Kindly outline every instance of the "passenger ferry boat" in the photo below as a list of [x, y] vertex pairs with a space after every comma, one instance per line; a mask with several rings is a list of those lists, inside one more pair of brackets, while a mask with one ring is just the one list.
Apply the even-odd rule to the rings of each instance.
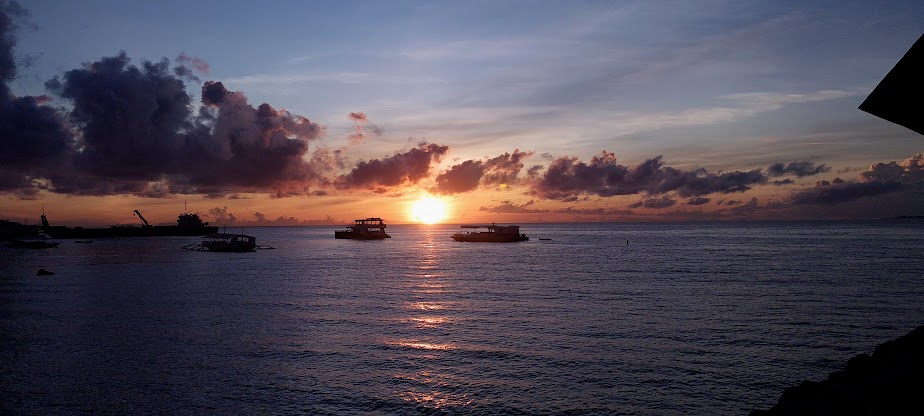
[[454, 240], [462, 242], [512, 242], [527, 241], [530, 239], [524, 234], [520, 234], [519, 230], [520, 226], [516, 225], [501, 226], [493, 223], [490, 225], [464, 225], [459, 228], [466, 229], [475, 229], [486, 228], [488, 231], [469, 231], [456, 233], [451, 236]]
[[375, 217], [354, 220], [354, 224], [347, 226], [345, 230], [339, 230], [335, 231], [335, 239], [378, 240], [392, 237], [385, 233], [386, 225], [381, 218]]

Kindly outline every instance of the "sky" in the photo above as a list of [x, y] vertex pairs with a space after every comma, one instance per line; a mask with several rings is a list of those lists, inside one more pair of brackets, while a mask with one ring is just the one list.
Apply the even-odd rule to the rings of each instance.
[[597, 1], [337, 2], [21, 1], [0, 0], [0, 147], [0, 218], [35, 223], [43, 207], [52, 224], [97, 225], [135, 223], [134, 208], [154, 223], [171, 223], [184, 208], [220, 225], [294, 225], [339, 224], [375, 215], [393, 223], [416, 222], [412, 208], [421, 198], [435, 198], [446, 206], [446, 223], [499, 222], [767, 220], [875, 218], [924, 214], [924, 136], [856, 109], [924, 31], [924, 9], [919, 2]]

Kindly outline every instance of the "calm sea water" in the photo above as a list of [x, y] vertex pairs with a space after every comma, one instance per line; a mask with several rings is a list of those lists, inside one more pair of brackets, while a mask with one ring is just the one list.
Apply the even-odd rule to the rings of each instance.
[[[198, 238], [103, 239], [87, 245], [65, 240], [57, 250], [0, 249], [0, 414], [197, 414], [305, 413], [310, 414], [739, 414], [773, 405], [783, 389], [806, 379], [822, 380], [852, 357], [924, 323], [924, 221], [855, 222], [523, 225], [530, 242], [510, 244], [458, 243], [449, 238], [456, 226], [392, 226], [390, 241], [334, 240], [332, 228], [253, 228], [246, 231], [278, 249], [239, 254], [184, 251], [180, 248]], [[34, 276], [41, 267], [57, 273], [48, 277]]]

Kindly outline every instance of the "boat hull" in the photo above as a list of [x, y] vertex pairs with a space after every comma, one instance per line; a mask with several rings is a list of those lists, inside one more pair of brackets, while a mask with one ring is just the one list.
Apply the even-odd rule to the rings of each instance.
[[364, 233], [356, 232], [348, 230], [342, 231], [335, 231], [335, 239], [344, 239], [367, 240], [382, 240], [387, 238], [391, 238], [391, 236], [383, 232], [381, 233]]

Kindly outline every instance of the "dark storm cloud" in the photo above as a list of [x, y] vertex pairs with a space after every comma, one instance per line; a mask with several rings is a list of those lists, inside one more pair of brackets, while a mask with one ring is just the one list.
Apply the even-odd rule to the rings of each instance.
[[56, 169], [66, 164], [66, 160], [73, 151], [72, 136], [62, 116], [55, 109], [43, 105], [49, 100], [46, 96], [35, 97], [29, 96], [17, 97], [11, 94], [8, 83], [16, 77], [17, 71], [13, 50], [16, 43], [14, 31], [16, 25], [14, 19], [27, 17], [29, 13], [16, 2], [5, 2], [0, 2], [0, 192], [10, 192], [19, 197], [32, 198], [38, 192], [34, 187], [34, 180], [47, 176]]
[[522, 161], [532, 155], [534, 152], [522, 152], [517, 149], [512, 153], [506, 153], [487, 160], [468, 160], [452, 167], [445, 172], [437, 176], [436, 181], [437, 183], [433, 190], [435, 193], [451, 194], [471, 191], [477, 189], [479, 185], [490, 186], [507, 185], [516, 182], [519, 173], [524, 166]]
[[776, 186], [780, 186], [792, 184], [795, 182], [791, 179], [787, 178], [782, 180], [771, 181], [770, 184]]
[[415, 148], [411, 149], [404, 153], [399, 153], [387, 158], [358, 162], [350, 173], [340, 176], [336, 182], [336, 186], [341, 189], [373, 189], [381, 187], [392, 187], [408, 183], [416, 183], [429, 176], [431, 164], [439, 162], [448, 150], [448, 146], [433, 144], [422, 142]]
[[204, 105], [209, 106], [217, 106], [225, 102], [225, 97], [231, 94], [224, 86], [223, 83], [214, 81], [207, 81], [203, 86], [201, 90], [201, 100]]
[[564, 157], [554, 160], [545, 172], [533, 184], [531, 193], [542, 198], [567, 201], [580, 195], [595, 195], [603, 197], [644, 193], [655, 195], [673, 192], [682, 197], [700, 196], [712, 193], [730, 193], [747, 191], [754, 185], [766, 183], [767, 177], [759, 170], [740, 172], [710, 173], [703, 169], [685, 171], [665, 166], [660, 156], [645, 161], [633, 167], [618, 164], [614, 154], [603, 151], [600, 155], [593, 157], [589, 163], [584, 163], [575, 158]]
[[711, 201], [711, 199], [710, 198], [702, 197], [695, 197], [688, 199], [685, 205], [689, 205], [693, 206], [698, 205], [702, 205], [707, 203]]
[[167, 59], [156, 63], [144, 62], [140, 68], [130, 64], [128, 56], [123, 52], [116, 56], [104, 58], [99, 61], [65, 73], [62, 80], [55, 79], [45, 84], [56, 94], [71, 101], [73, 107], [69, 118], [81, 128], [80, 153], [76, 155], [75, 163], [81, 170], [98, 176], [129, 179], [153, 180], [168, 172], [175, 172], [184, 141], [179, 129], [191, 127], [187, 124], [190, 113], [190, 98], [186, 93], [183, 82], [169, 73]]
[[169, 72], [169, 62], [166, 58], [156, 63], [144, 61], [139, 67], [123, 52], [68, 72], [46, 83], [48, 89], [73, 103], [69, 118], [81, 129], [80, 152], [74, 154], [73, 166], [83, 180], [75, 181], [62, 176], [52, 181], [54, 192], [95, 195], [130, 193], [144, 195], [150, 181], [170, 181], [169, 192], [219, 195], [234, 190], [272, 191], [278, 196], [298, 194], [307, 190], [301, 183], [318, 177], [317, 168], [305, 159], [310, 141], [318, 138], [324, 128], [302, 117], [264, 103], [254, 108], [242, 93], [227, 90], [221, 82], [207, 81], [202, 88], [202, 109], [195, 117], [191, 112], [191, 99], [182, 80]]
[[194, 129], [186, 134], [186, 146], [183, 159], [184, 167], [182, 172], [193, 184], [209, 186], [228, 185], [239, 187], [261, 189], [272, 188], [279, 194], [299, 193], [306, 189], [303, 182], [318, 179], [320, 167], [311, 160], [307, 161], [309, 142], [318, 139], [325, 129], [302, 116], [292, 114], [283, 109], [276, 109], [264, 102], [255, 108], [249, 104], [245, 95], [239, 92], [230, 92], [219, 82], [208, 82], [203, 88], [204, 115], [200, 116]]
[[782, 163], [777, 163], [770, 165], [767, 169], [767, 175], [771, 177], [776, 177], [788, 175], [796, 176], [800, 178], [828, 172], [832, 169], [824, 164], [818, 165], [816, 166], [813, 162], [807, 161], [800, 161], [798, 162], [792, 162], [785, 165]]

